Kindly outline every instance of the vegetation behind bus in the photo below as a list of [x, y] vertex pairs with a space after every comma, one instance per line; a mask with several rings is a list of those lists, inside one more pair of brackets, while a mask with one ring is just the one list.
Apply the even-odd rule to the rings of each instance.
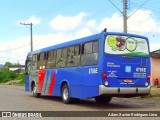
[[[14, 71], [9, 70], [9, 66], [12, 66], [10, 65], [15, 66], [20, 65], [18, 64], [13, 64], [9, 62], [6, 62], [2, 69], [0, 71], [0, 83], [4, 83], [17, 84], [24, 85], [25, 81], [25, 76], [26, 75], [17, 73]], [[16, 81], [18, 82], [13, 82]]]

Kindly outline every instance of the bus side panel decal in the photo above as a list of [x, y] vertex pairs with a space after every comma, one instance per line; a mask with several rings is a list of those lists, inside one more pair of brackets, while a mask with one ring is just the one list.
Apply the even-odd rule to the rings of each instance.
[[39, 73], [39, 79], [38, 83], [39, 83], [38, 91], [40, 94], [42, 90], [42, 86], [43, 84], [46, 71], [47, 70], [40, 70]]
[[52, 94], [55, 82], [56, 73], [55, 70], [52, 74], [51, 72], [52, 77], [49, 87], [49, 89], [48, 94]]
[[48, 86], [46, 86], [50, 83], [48, 83], [50, 80], [50, 75], [49, 77], [50, 73], [50, 69], [49, 72], [47, 69], [46, 71], [43, 84], [42, 87], [42, 93], [40, 94], [47, 94], [46, 90], [47, 92], [48, 90]]

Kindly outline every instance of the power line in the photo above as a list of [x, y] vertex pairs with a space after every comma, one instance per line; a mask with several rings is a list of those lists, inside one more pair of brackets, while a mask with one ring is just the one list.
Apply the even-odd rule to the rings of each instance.
[[135, 13], [143, 6], [150, 0], [146, 0], [143, 4], [138, 7], [137, 10], [135, 10], [132, 14], [127, 17], [127, 20], [129, 18]]
[[[1, 59], [17, 59], [16, 57], [1, 57]], [[18, 58], [18, 60], [25, 60], [25, 58], [19, 58], [21, 59]], [[22, 57], [21, 55], [20, 57]], [[24, 55], [23, 57], [25, 57]]]
[[[58, 10], [61, 10], [69, 6], [70, 5], [75, 2], [75, 0], [72, 1], [70, 0], [69, 2], [66, 2], [64, 1], [62, 4], [60, 4], [61, 2], [58, 3], [57, 4], [53, 5], [52, 6], [47, 8], [47, 9], [44, 10], [37, 15], [42, 17], [42, 16], [46, 16], [47, 13], [48, 13], [48, 11], [52, 8], [54, 8], [54, 11], [56, 11], [57, 12]], [[77, 1], [76, 2], [77, 2]], [[62, 6], [61, 6], [62, 5]]]
[[108, 1], [116, 8], [117, 8], [118, 11], [122, 13], [123, 16], [123, 12], [110, 0]]
[[42, 15], [47, 13], [47, 11], [54, 7], [54, 8], [60, 4], [61, 2], [56, 3], [58, 4], [53, 4], [49, 7], [38, 13], [38, 16], [42, 16]]
[[17, 48], [7, 50], [1, 51], [0, 52], [6, 52], [18, 49], [23, 48], [29, 45], [28, 43], [27, 45], [21, 46]]

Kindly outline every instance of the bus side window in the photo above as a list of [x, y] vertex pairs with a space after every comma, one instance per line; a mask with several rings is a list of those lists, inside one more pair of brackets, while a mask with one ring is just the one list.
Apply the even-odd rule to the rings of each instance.
[[37, 68], [38, 59], [38, 55], [36, 54], [32, 56], [32, 65], [31, 65], [33, 70], [36, 70]]
[[62, 53], [61, 60], [62, 60], [61, 67], [66, 67], [67, 54], [67, 47], [66, 47], [62, 49]]
[[74, 46], [72, 46], [68, 48], [68, 57], [69, 57], [73, 58], [74, 54]]
[[88, 42], [90, 43], [85, 43], [84, 46], [84, 54], [91, 53], [92, 53], [92, 48], [93, 42]]
[[45, 69], [45, 65], [46, 53], [40, 53], [38, 59], [39, 57], [38, 62], [38, 69]]
[[48, 53], [47, 51], [46, 64], [46, 68], [54, 68], [55, 66], [55, 61], [56, 51], [49, 51]]
[[61, 67], [61, 62], [62, 62], [61, 58], [62, 54], [62, 49], [59, 49], [55, 52], [57, 52], [56, 57], [56, 67]]
[[75, 56], [81, 55], [80, 54], [80, 45], [76, 45], [75, 48]]
[[92, 41], [94, 42], [90, 42], [82, 44], [82, 50], [81, 61], [81, 65], [93, 65], [97, 64], [98, 58], [98, 41]]
[[67, 66], [69, 67], [78, 66], [80, 62], [80, 45], [74, 45], [76, 46], [72, 46], [68, 48], [68, 53]]
[[56, 63], [56, 67], [66, 67], [66, 63], [67, 57], [66, 59], [67, 55], [67, 47], [60, 49], [57, 50]]
[[94, 41], [96, 42], [93, 42], [93, 53], [98, 53], [99, 46], [98, 41]]

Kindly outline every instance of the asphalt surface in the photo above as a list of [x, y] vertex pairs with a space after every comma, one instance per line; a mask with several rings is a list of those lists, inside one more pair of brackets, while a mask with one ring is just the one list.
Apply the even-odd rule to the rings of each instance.
[[[159, 97], [155, 98], [113, 98], [111, 102], [108, 104], [97, 104], [93, 99], [85, 100], [81, 100], [74, 104], [68, 104], [70, 105], [63, 104], [63, 103], [60, 97], [44, 96], [40, 97], [42, 98], [34, 98], [30, 92], [25, 92], [24, 90], [24, 86], [3, 85], [0, 85], [0, 111], [87, 111], [85, 112], [92, 111], [141, 111], [160, 111], [160, 99]], [[93, 119], [91, 120], [98, 119], [113, 119], [113, 117], [96, 117], [83, 117], [83, 119]], [[64, 119], [71, 119], [78, 120], [82, 118], [77, 117], [64, 117], [66, 118], [60, 117], [55, 117], [54, 120], [57, 119], [59, 120]], [[116, 119], [121, 119], [125, 120], [129, 117], [122, 117], [124, 118], [116, 117]], [[156, 119], [160, 119], [156, 117], [150, 118], [145, 117], [144, 119]], [[144, 118], [137, 117], [139, 118], [132, 117], [132, 119], [142, 119]], [[48, 117], [44, 119], [53, 119]], [[16, 119], [23, 119], [21, 118], [13, 118]], [[29, 119], [27, 118], [22, 118], [25, 119]], [[131, 119], [130, 116], [129, 119]]]

